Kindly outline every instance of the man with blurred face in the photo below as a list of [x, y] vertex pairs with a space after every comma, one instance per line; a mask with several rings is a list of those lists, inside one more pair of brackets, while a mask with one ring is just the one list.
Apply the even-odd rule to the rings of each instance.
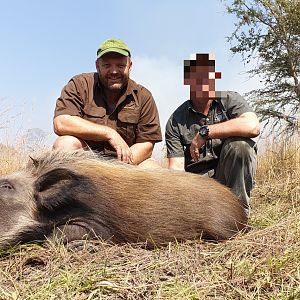
[[148, 166], [156, 166], [155, 162], [149, 159], [155, 143], [161, 141], [161, 133], [157, 108], [151, 93], [145, 88], [129, 78], [132, 65], [130, 49], [123, 41], [116, 39], [109, 39], [102, 43], [97, 52], [96, 67], [97, 73], [85, 73], [73, 77], [63, 89], [56, 103], [54, 122], [55, 133], [59, 136], [52, 147], [56, 150], [67, 150], [92, 149], [104, 155], [114, 156], [121, 161], [132, 164]]
[[165, 135], [169, 168], [207, 175], [214, 178], [231, 189], [238, 197], [247, 215], [250, 213], [250, 193], [253, 187], [256, 167], [256, 144], [251, 138], [258, 136], [260, 131], [258, 118], [242, 96], [235, 92], [216, 92], [215, 87], [215, 80], [221, 78], [221, 72], [215, 72], [215, 59], [213, 54], [194, 54], [190, 60], [184, 60], [184, 83], [190, 87], [190, 99], [177, 108], [167, 122]]

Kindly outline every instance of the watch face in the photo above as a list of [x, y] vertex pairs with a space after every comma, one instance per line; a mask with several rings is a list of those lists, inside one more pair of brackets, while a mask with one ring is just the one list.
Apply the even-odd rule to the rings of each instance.
[[204, 126], [199, 129], [199, 134], [203, 137], [207, 137], [208, 135], [209, 130], [207, 126]]

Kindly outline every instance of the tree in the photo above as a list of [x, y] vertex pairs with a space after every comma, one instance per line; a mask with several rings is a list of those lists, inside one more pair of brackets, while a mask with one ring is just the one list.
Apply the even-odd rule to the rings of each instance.
[[231, 3], [226, 5], [227, 11], [237, 17], [238, 21], [235, 25], [235, 30], [228, 39], [231, 43], [231, 51], [242, 55], [243, 62], [247, 64], [252, 63], [256, 60], [255, 65], [247, 72], [252, 76], [258, 75], [264, 87], [259, 89], [253, 90], [246, 95], [262, 121], [266, 124], [271, 124], [272, 128], [277, 128], [284, 129], [287, 133], [292, 134], [299, 131], [300, 103], [300, 86], [299, 82], [300, 68], [300, 0], [232, 0]]

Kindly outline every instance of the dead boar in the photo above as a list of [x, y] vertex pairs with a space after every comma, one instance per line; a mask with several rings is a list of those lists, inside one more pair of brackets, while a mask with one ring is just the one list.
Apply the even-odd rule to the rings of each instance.
[[228, 239], [246, 227], [247, 218], [236, 196], [227, 188], [212, 179], [189, 173], [164, 169], [144, 169], [98, 158], [88, 152], [78, 152], [70, 153], [49, 151], [36, 158], [21, 171], [0, 178], [0, 248], [4, 249], [13, 245], [52, 237], [54, 233], [61, 232], [65, 241], [92, 238], [100, 238], [116, 243], [126, 243], [145, 242], [148, 248], [163, 245], [175, 240], [180, 241], [202, 239], [218, 241]]

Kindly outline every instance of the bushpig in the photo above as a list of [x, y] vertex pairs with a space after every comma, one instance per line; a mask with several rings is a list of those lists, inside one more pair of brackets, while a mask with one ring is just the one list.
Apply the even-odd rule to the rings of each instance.
[[247, 226], [247, 218], [237, 198], [229, 189], [212, 179], [189, 173], [164, 169], [145, 169], [99, 158], [91, 153], [83, 152], [72, 153], [49, 151], [32, 160], [23, 170], [0, 178], [0, 248], [4, 249], [17, 244], [49, 238], [60, 231], [65, 241], [90, 238], [100, 238], [116, 243], [128, 243], [145, 242], [148, 248], [164, 245], [171, 241], [202, 239], [218, 241], [228, 239]]

